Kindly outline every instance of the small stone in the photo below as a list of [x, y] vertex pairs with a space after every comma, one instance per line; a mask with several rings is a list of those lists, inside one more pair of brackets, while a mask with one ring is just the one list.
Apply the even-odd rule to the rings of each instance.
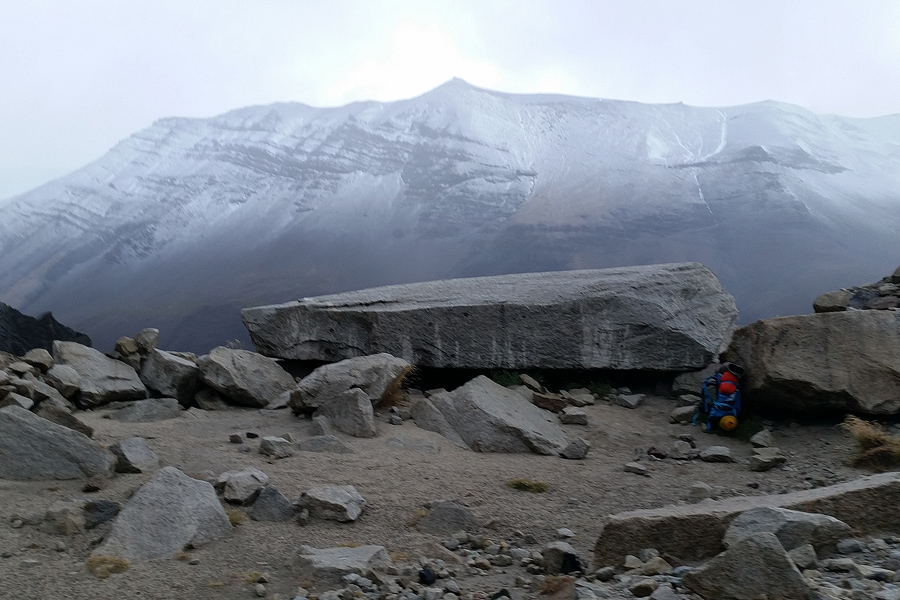
[[[645, 394], [631, 394], [629, 393], [625, 394], [620, 392], [616, 397], [616, 403], [620, 406], [631, 409], [635, 409], [641, 405], [645, 398]], [[619, 388], [623, 390], [628, 388]]]
[[752, 436], [749, 441], [755, 448], [765, 448], [774, 446], [774, 438], [771, 432], [767, 429], [763, 429]]
[[519, 375], [520, 382], [526, 386], [532, 390], [532, 391], [540, 393], [544, 391], [544, 387], [532, 377], [523, 373]]
[[689, 499], [695, 502], [711, 497], [713, 494], [713, 488], [708, 484], [701, 482], [696, 482], [691, 485], [689, 492]]
[[55, 544], [54, 548], [56, 552], [66, 552], [67, 548], [67, 546], [65, 542], [61, 540], [60, 540], [55, 543]]
[[260, 453], [277, 459], [291, 457], [295, 451], [293, 444], [284, 438], [272, 436], [262, 438], [259, 449]]
[[652, 559], [660, 556], [659, 551], [655, 548], [646, 548], [639, 551], [637, 556], [641, 561], [646, 562]]
[[630, 554], [625, 556], [623, 565], [625, 569], [630, 570], [636, 569], [641, 567], [645, 564], [636, 556]]
[[789, 551], [788, 556], [797, 567], [799, 570], [809, 569], [815, 567], [817, 560], [815, 549], [811, 544], [805, 544]]
[[200, 559], [198, 558], [193, 558], [188, 561], [188, 564], [194, 566], [200, 564]]
[[243, 442], [243, 438], [240, 433], [233, 433], [229, 435], [229, 442], [233, 444], [239, 444]]
[[685, 424], [691, 422], [696, 411], [696, 407], [692, 405], [688, 406], [676, 407], [670, 414], [669, 419], [670, 423], [681, 423]]
[[637, 462], [629, 462], [624, 465], [623, 470], [626, 472], [640, 475], [645, 476], [650, 476], [650, 472], [649, 468], [642, 464]]
[[40, 565], [41, 564], [38, 560], [32, 559], [24, 559], [21, 563], [22, 566], [27, 568], [36, 567]]
[[694, 448], [690, 443], [683, 440], [678, 440], [673, 443], [672, 450], [669, 456], [675, 460], [693, 460], [699, 457], [699, 451]]
[[836, 548], [837, 552], [841, 554], [847, 554], [861, 552], [866, 549], [866, 545], [858, 539], [849, 538], [840, 541], [837, 543]]
[[754, 449], [754, 454], [749, 461], [749, 467], [751, 471], [760, 472], [764, 472], [769, 470], [786, 462], [786, 458], [778, 448], [770, 447], [759, 447]]
[[598, 569], [594, 572], [594, 576], [598, 581], [605, 582], [612, 580], [616, 573], [614, 568], [610, 566], [606, 566]]
[[402, 425], [403, 421], [403, 420], [399, 415], [395, 414], [391, 414], [388, 419], [388, 423], [392, 425]]
[[700, 459], [706, 462], [720, 462], [725, 463], [733, 461], [729, 448], [722, 446], [711, 446], [706, 448], [700, 452]]
[[561, 528], [556, 531], [558, 537], [561, 539], [566, 539], [575, 537], [575, 533], [571, 529], [565, 528]]
[[636, 597], [648, 597], [659, 587], [659, 583], [653, 579], [647, 578], [642, 578], [629, 585], [628, 590]]
[[256, 596], [260, 597], [264, 597], [267, 595], [267, 591], [265, 585], [261, 584], [262, 583], [257, 583], [255, 587], [255, 590]]
[[11, 527], [14, 529], [19, 529], [23, 527], [24, 523], [21, 519], [16, 519], [11, 522]]
[[838, 558], [834, 559], [827, 559], [821, 562], [821, 566], [826, 570], [836, 572], [849, 572], [854, 570], [856, 563], [850, 558]]
[[563, 458], [571, 460], [580, 460], [585, 458], [591, 447], [590, 443], [582, 438], [576, 438], [569, 443], [560, 453]]
[[558, 415], [561, 423], [565, 424], [584, 425], [588, 424], [587, 414], [582, 409], [569, 406], [563, 409]]

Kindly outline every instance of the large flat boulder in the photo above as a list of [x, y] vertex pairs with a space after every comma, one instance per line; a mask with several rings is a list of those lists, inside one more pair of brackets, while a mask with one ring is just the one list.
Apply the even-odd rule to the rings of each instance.
[[822, 412], [824, 408], [860, 413], [890, 415], [900, 413], [900, 364], [897, 359], [900, 354], [900, 311], [867, 310], [863, 311], [833, 312], [761, 320], [737, 330], [724, 358], [748, 368], [742, 389], [749, 404], [775, 406], [783, 410]]
[[392, 565], [392, 560], [383, 546], [367, 545], [355, 547], [337, 547], [321, 549], [303, 545], [298, 550], [293, 560], [292, 566], [295, 574], [298, 578], [313, 581], [314, 585], [321, 588], [341, 583], [343, 576], [352, 573], [365, 575], [372, 571], [383, 571]]
[[80, 392], [78, 400], [84, 407], [91, 408], [115, 401], [135, 400], [148, 397], [148, 392], [135, 370], [130, 366], [120, 361], [112, 359], [94, 349], [75, 342], [53, 341], [53, 358], [57, 364], [70, 366], [77, 372], [80, 378], [78, 385]]
[[523, 396], [496, 383], [484, 376], [480, 376], [452, 392], [442, 392], [431, 396], [429, 400], [468, 447], [477, 452], [531, 452], [554, 455], [559, 453], [569, 444], [554, 415], [535, 406]]
[[63, 480], [112, 475], [116, 460], [113, 454], [81, 433], [49, 421], [19, 407], [11, 406], [0, 409], [0, 478], [20, 480]]
[[705, 367], [727, 346], [737, 315], [734, 299], [724, 290], [713, 272], [697, 262], [609, 269], [520, 274], [397, 285], [305, 299], [285, 304], [244, 309], [241, 316], [258, 351], [279, 358], [333, 361], [385, 352], [421, 366], [456, 368], [594, 368], [681, 371]]
[[164, 467], [159, 473], [141, 487], [128, 502], [114, 521], [110, 532], [103, 544], [93, 552], [92, 556], [107, 556], [123, 558], [129, 560], [148, 560], [172, 555], [188, 546], [197, 547], [229, 534], [233, 529], [211, 483], [194, 479], [173, 467]]
[[275, 360], [250, 351], [217, 347], [199, 359], [202, 381], [236, 404], [254, 408], [264, 408], [281, 395], [294, 387], [296, 381]]
[[778, 495], [735, 497], [718, 501], [625, 512], [609, 516], [602, 529], [594, 548], [596, 565], [618, 564], [626, 554], [636, 554], [640, 549], [652, 547], [685, 561], [698, 561], [715, 555], [724, 549], [723, 539], [730, 524], [739, 515], [749, 510], [765, 506], [786, 508], [803, 512], [829, 515], [846, 523], [858, 534], [897, 530], [900, 525], [900, 513], [896, 509], [900, 500], [900, 473], [886, 473], [864, 477], [837, 485]]

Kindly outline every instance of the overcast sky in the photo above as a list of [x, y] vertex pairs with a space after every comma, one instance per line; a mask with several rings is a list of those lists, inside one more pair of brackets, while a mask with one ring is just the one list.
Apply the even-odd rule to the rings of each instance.
[[210, 116], [243, 106], [287, 100], [328, 107], [362, 99], [390, 100], [418, 95], [456, 76], [483, 87], [510, 92], [551, 92], [653, 103], [676, 102], [705, 106], [725, 106], [770, 99], [802, 105], [816, 112], [863, 117], [900, 113], [900, 5], [899, 1], [753, 0], [273, 0], [1, 0], [0, 5], [0, 199], [25, 191], [97, 159], [119, 140], [165, 116]]

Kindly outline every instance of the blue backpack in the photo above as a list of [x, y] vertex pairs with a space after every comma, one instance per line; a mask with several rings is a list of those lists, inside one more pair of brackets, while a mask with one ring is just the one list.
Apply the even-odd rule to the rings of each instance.
[[[691, 423], [696, 424], [700, 413], [706, 414], [706, 431], [711, 433], [713, 426], [718, 425], [725, 431], [732, 431], [737, 425], [737, 417], [741, 410], [741, 402], [740, 379], [746, 373], [743, 368], [733, 363], [724, 363], [717, 372], [704, 380], [701, 390], [701, 403]], [[732, 417], [730, 418], [723, 421], [723, 417]]]

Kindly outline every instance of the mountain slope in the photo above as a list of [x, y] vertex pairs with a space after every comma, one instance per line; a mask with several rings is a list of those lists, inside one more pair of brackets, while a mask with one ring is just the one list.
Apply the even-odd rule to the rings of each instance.
[[292, 103], [246, 108], [208, 119], [163, 119], [119, 144], [94, 164], [0, 204], [1, 300], [32, 314], [52, 310], [65, 322], [89, 333], [100, 348], [145, 326], [159, 326], [167, 346], [203, 350], [234, 337], [246, 340], [237, 312], [240, 307], [382, 284], [461, 276], [695, 260], [710, 265], [737, 299], [743, 320], [806, 311], [817, 292], [872, 280], [897, 265], [900, 240], [900, 116], [861, 120], [816, 115], [797, 107], [770, 102], [723, 109], [633, 103], [546, 95], [512, 95], [486, 91], [456, 79], [419, 97], [394, 103], [365, 102], [325, 110]]

